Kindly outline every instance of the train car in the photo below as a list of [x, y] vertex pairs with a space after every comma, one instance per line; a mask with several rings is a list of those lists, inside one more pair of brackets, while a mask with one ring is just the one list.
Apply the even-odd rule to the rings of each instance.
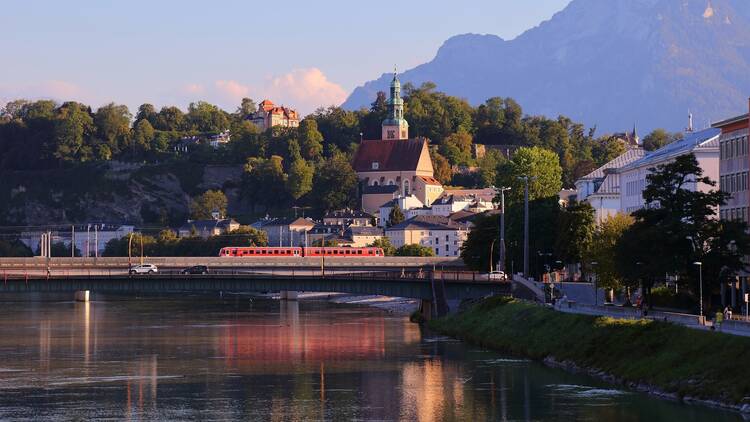
[[298, 257], [302, 256], [302, 248], [296, 247], [225, 247], [220, 250], [219, 256], [222, 257]]
[[347, 257], [353, 258], [360, 257], [384, 257], [384, 252], [382, 248], [370, 247], [357, 248], [353, 247], [310, 247], [306, 248], [296, 247], [225, 247], [220, 250], [219, 257], [263, 257], [267, 258], [280, 257]]
[[352, 247], [309, 247], [304, 249], [304, 256], [311, 257], [320, 257], [324, 256], [329, 257], [349, 257], [353, 258], [358, 257], [383, 257], [384, 255], [382, 248], [370, 247], [364, 247], [360, 248]]

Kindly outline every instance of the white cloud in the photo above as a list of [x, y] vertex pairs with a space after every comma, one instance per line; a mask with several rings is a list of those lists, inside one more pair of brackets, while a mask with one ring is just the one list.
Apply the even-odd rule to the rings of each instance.
[[297, 108], [304, 113], [308, 113], [321, 106], [338, 105], [345, 101], [347, 93], [341, 86], [329, 80], [319, 68], [308, 68], [306, 69], [298, 69], [273, 79], [265, 91], [265, 95], [277, 103], [281, 102]]

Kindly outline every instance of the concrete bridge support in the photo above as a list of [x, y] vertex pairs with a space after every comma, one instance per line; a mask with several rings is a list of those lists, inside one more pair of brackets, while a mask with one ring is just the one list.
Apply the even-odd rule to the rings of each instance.
[[76, 291], [74, 295], [74, 300], [77, 302], [89, 302], [90, 298], [90, 291], [88, 290], [83, 290], [81, 291]]
[[435, 312], [433, 302], [430, 300], [426, 300], [421, 300], [418, 312], [422, 317], [425, 321], [433, 319], [435, 317], [434, 312]]
[[298, 300], [298, 296], [299, 292], [297, 291], [281, 291], [280, 294], [280, 300], [285, 300], [294, 301]]

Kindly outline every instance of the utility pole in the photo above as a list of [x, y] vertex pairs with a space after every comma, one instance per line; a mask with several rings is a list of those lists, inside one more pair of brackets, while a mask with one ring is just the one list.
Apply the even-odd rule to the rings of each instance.
[[74, 225], [71, 225], [71, 257], [74, 258], [75, 258], [75, 232]]
[[95, 254], [95, 258], [98, 258], [98, 225], [96, 225], [94, 226], [95, 230], [94, 234], [95, 242], [95, 248], [94, 250]]
[[90, 253], [90, 224], [87, 224], [87, 234], [86, 238], [85, 257], [88, 258], [89, 258], [91, 254]]
[[505, 192], [512, 189], [508, 187], [502, 187], [498, 189], [500, 193], [501, 198], [500, 215], [500, 234], [499, 247], [500, 251], [499, 261], [495, 268], [499, 271], [505, 272], [506, 251], [505, 238]]
[[524, 181], [524, 234], [523, 255], [524, 259], [523, 266], [523, 273], [524, 277], [528, 277], [529, 273], [529, 191], [529, 181], [535, 179], [535, 177], [529, 177], [528, 174], [520, 177], [517, 179]]

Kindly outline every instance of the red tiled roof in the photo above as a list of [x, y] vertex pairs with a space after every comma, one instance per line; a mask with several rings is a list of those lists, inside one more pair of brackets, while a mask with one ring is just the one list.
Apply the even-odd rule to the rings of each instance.
[[430, 185], [443, 185], [436, 179], [431, 177], [421, 176], [417, 176], [421, 179], [427, 184]]
[[275, 106], [273, 102], [267, 99], [260, 103], [261, 108], [265, 111], [267, 112], [273, 109]]
[[[354, 157], [353, 164], [354, 170], [358, 172], [389, 171], [416, 171], [423, 149], [427, 148], [427, 143], [426, 139], [420, 138], [419, 139], [399, 140], [366, 140], [361, 143]], [[378, 162], [378, 169], [373, 169], [373, 162]]]

